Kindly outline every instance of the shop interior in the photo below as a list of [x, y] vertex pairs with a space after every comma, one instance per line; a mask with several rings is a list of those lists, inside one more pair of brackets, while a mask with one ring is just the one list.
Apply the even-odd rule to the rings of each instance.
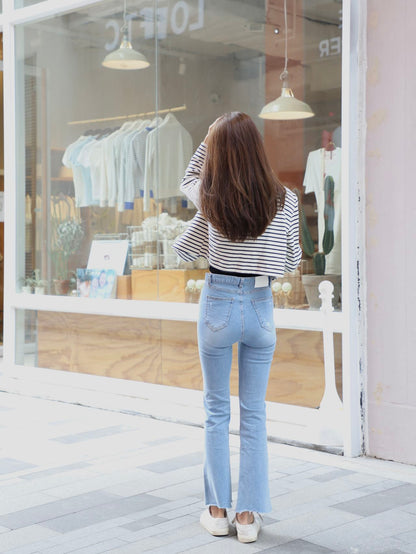
[[[340, 172], [341, 150], [341, 0], [287, 0], [288, 73], [294, 94], [313, 108], [314, 116], [308, 119], [271, 121], [257, 117], [265, 103], [280, 96], [285, 34], [284, 0], [273, 0], [264, 4], [254, 0], [204, 2], [200, 0], [158, 2], [155, 14], [154, 2], [110, 0], [16, 29], [17, 74], [21, 87], [18, 100], [22, 106], [18, 123], [18, 173], [20, 214], [18, 218], [18, 291], [29, 294], [196, 303], [207, 266], [205, 259], [184, 263], [175, 257], [170, 243], [183, 231], [197, 210], [179, 191], [179, 183], [191, 155], [203, 139], [210, 124], [223, 112], [242, 111], [252, 116], [263, 136], [268, 156], [281, 182], [298, 193], [303, 215], [315, 251], [320, 251], [325, 225], [325, 176], [333, 175], [334, 245], [326, 257], [326, 275], [337, 285], [334, 301], [335, 310], [342, 310]], [[17, 321], [23, 330], [17, 352], [18, 363], [201, 389], [195, 323], [124, 318], [26, 310]], [[276, 354], [272, 369], [268, 400], [316, 408], [322, 396], [324, 380], [321, 332], [279, 329]], [[304, 276], [316, 277], [312, 257], [306, 253], [297, 273], [278, 278], [274, 292], [275, 308], [304, 310], [315, 309], [305, 294]], [[132, 47], [148, 61], [147, 68], [132, 70], [112, 69], [102, 65], [105, 58], [118, 49], [123, 38], [123, 24]], [[337, 385], [341, 397], [341, 335], [335, 335]], [[233, 393], [237, 390], [237, 371], [235, 358], [231, 382]]]

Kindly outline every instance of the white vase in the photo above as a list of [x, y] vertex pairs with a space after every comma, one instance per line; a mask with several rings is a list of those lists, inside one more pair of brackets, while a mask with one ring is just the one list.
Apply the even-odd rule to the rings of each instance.
[[22, 293], [29, 294], [33, 293], [32, 292], [32, 287], [30, 286], [22, 286]]
[[35, 295], [36, 294], [39, 294], [44, 295], [45, 293], [45, 287], [43, 286], [36, 286], [34, 290]]

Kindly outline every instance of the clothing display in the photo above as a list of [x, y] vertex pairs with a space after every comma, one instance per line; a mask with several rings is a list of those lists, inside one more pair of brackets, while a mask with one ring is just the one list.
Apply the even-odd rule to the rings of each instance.
[[[299, 217], [297, 196], [286, 187], [286, 196], [284, 209], [278, 212], [263, 234], [255, 239], [247, 239], [241, 242], [233, 242], [221, 235], [212, 225], [208, 223], [198, 210], [187, 231], [176, 240], [173, 247], [178, 254], [183, 260], [190, 261], [194, 260], [201, 256], [206, 258], [213, 267], [226, 272], [231, 271], [238, 273], [249, 273], [258, 275], [281, 276], [288, 271], [294, 271], [300, 262], [302, 251], [299, 244]], [[206, 154], [206, 145], [201, 143], [191, 160], [181, 184], [181, 188], [198, 208], [199, 206], [200, 173]]]
[[93, 134], [83, 135], [67, 147], [61, 162], [73, 171], [76, 207], [83, 207], [97, 205], [101, 207], [117, 207], [117, 211], [133, 210], [135, 198], [144, 197], [144, 211], [148, 211], [151, 197], [158, 201], [177, 197], [183, 195], [178, 189], [178, 183], [182, 177], [192, 153], [192, 138], [188, 131], [183, 127], [172, 113], [168, 113], [164, 119], [157, 117], [152, 120], [139, 120], [125, 122], [119, 129]]
[[82, 136], [67, 148], [64, 154], [62, 161], [63, 165], [71, 169], [72, 169], [76, 203], [76, 206], [81, 207], [88, 206], [93, 203], [92, 196], [92, 188], [91, 173], [89, 169], [81, 163], [81, 155], [85, 147], [94, 142], [94, 138], [90, 136]]
[[157, 129], [150, 131], [146, 141], [146, 149], [144, 183], [144, 208], [146, 212], [149, 206], [150, 192], [153, 191], [154, 198], [157, 200], [178, 196], [178, 184], [183, 176], [192, 153], [193, 146], [191, 136], [187, 130], [181, 125], [173, 114], [169, 113]]
[[342, 149], [337, 147], [333, 150], [327, 150], [323, 148], [310, 152], [308, 156], [303, 185], [305, 188], [305, 194], [314, 192], [316, 198], [318, 213], [318, 245], [319, 251], [322, 251], [322, 242], [325, 228], [324, 211], [325, 205], [324, 184], [326, 176], [331, 176], [334, 180], [334, 244], [332, 249], [326, 257], [326, 274], [341, 274], [341, 165]]

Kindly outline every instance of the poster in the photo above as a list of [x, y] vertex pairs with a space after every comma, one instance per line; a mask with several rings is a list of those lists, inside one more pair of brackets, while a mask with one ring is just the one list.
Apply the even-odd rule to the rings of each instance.
[[77, 294], [79, 297], [98, 298], [104, 299], [111, 298], [116, 298], [117, 278], [116, 270], [110, 269], [77, 269]]

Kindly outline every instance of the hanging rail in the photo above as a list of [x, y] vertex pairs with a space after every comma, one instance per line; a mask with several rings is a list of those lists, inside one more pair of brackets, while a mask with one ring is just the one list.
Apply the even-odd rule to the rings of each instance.
[[138, 118], [144, 116], [146, 116], [171, 112], [176, 112], [183, 111], [187, 109], [186, 105], [155, 111], [144, 112], [137, 114], [126, 115], [104, 118], [94, 119], [75, 121], [68, 122], [68, 125], [72, 125], [85, 124], [95, 123], [125, 119]]

